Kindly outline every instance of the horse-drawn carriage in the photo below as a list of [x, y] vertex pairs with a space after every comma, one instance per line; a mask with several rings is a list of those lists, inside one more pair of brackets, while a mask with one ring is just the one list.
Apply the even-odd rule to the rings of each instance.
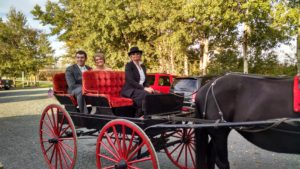
[[[54, 85], [54, 94], [56, 98], [64, 107], [52, 104], [46, 107], [43, 112], [40, 123], [40, 141], [43, 154], [50, 168], [74, 168], [77, 154], [77, 140], [86, 136], [94, 136], [98, 137], [96, 145], [96, 152], [97, 168], [155, 168], [159, 168], [159, 164], [156, 152], [163, 150], [174, 163], [176, 165], [181, 168], [195, 168], [194, 138], [194, 134], [191, 129], [179, 130], [170, 130], [166, 128], [159, 130], [150, 128], [156, 124], [169, 124], [173, 122], [166, 118], [160, 117], [173, 116], [189, 117], [190, 113], [181, 111], [184, 97], [170, 94], [154, 94], [146, 97], [143, 107], [145, 113], [143, 118], [135, 117], [135, 109], [131, 99], [121, 97], [120, 92], [125, 80], [124, 72], [100, 71], [89, 71], [83, 73], [83, 84], [82, 88], [83, 94], [88, 105], [93, 109], [92, 114], [83, 114], [79, 112], [75, 98], [67, 93], [67, 86], [64, 73], [56, 74], [53, 79]], [[89, 130], [81, 130], [81, 128], [86, 128]]]
[[[160, 168], [156, 152], [163, 150], [174, 164], [179, 168], [188, 169], [200, 168], [205, 168], [216, 163], [221, 168], [229, 168], [227, 153], [227, 139], [230, 129], [237, 129], [244, 137], [263, 148], [273, 151], [291, 153], [300, 153], [300, 148], [295, 147], [289, 150], [289, 145], [282, 145], [282, 139], [274, 140], [274, 144], [266, 144], [266, 138], [276, 139], [281, 134], [291, 140], [285, 141], [294, 145], [299, 141], [300, 137], [292, 138], [299, 135], [299, 119], [291, 120], [283, 117], [296, 118], [300, 115], [291, 115], [294, 109], [289, 110], [290, 115], [279, 114], [275, 110], [272, 114], [256, 115], [254, 109], [261, 106], [251, 100], [259, 98], [251, 90], [245, 89], [241, 92], [235, 92], [248, 85], [241, 86], [245, 82], [253, 86], [248, 78], [259, 79], [251, 77], [244, 77], [240, 75], [233, 75], [219, 78], [206, 84], [198, 93], [196, 104], [199, 111], [197, 113], [181, 111], [183, 100], [182, 96], [170, 94], [155, 94], [147, 96], [143, 108], [145, 113], [144, 118], [135, 117], [135, 112], [132, 99], [120, 97], [120, 91], [126, 77], [123, 72], [88, 71], [83, 73], [83, 83], [82, 90], [87, 104], [92, 106], [95, 111], [90, 114], [79, 113], [76, 101], [73, 96], [67, 94], [67, 86], [64, 74], [55, 74], [54, 79], [54, 95], [64, 108], [58, 105], [49, 105], [44, 109], [40, 123], [40, 141], [43, 154], [47, 163], [50, 168], [74, 168], [77, 155], [77, 140], [89, 136], [97, 136], [96, 149], [96, 160], [97, 168], [135, 169], [140, 168]], [[243, 108], [247, 109], [243, 115], [236, 113], [241, 106], [240, 102], [247, 91], [251, 94], [250, 103], [246, 102]], [[266, 93], [278, 94], [279, 89], [274, 84], [270, 83], [275, 91], [266, 91]], [[281, 107], [289, 107], [291, 99], [281, 103]], [[273, 102], [263, 108], [275, 107]], [[216, 88], [217, 84], [223, 83], [224, 87]], [[197, 148], [195, 144], [195, 133], [197, 137]], [[260, 90], [269, 89], [267, 85]], [[226, 83], [236, 83], [236, 85], [230, 85]], [[288, 87], [294, 87], [288, 82]], [[293, 97], [290, 92], [287, 97]], [[80, 130], [85, 127], [89, 130]], [[286, 95], [278, 95], [279, 98]], [[272, 101], [278, 101], [274, 97]], [[215, 162], [216, 156], [219, 161]], [[276, 80], [281, 84], [281, 80]], [[195, 128], [200, 129], [195, 132]]]

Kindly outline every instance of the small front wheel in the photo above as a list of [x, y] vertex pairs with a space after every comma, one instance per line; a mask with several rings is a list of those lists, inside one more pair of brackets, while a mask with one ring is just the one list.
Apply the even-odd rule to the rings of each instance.
[[140, 127], [133, 123], [127, 120], [122, 119], [119, 119], [108, 122], [102, 129], [99, 135], [97, 140], [96, 153], [96, 161], [98, 169], [108, 169], [112, 168], [121, 169], [140, 169], [144, 168], [151, 169], [158, 169], [159, 165], [157, 155], [153, 146], [148, 137]]

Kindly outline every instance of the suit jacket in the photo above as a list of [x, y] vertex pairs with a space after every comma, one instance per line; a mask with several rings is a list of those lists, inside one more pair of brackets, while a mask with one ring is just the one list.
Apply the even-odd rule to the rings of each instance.
[[[72, 94], [72, 91], [78, 87], [81, 87], [82, 85], [82, 73], [80, 69], [77, 64], [74, 64], [70, 66], [66, 69], [65, 77], [68, 85], [68, 93]], [[87, 70], [91, 70], [91, 67], [90, 67], [86, 65], [85, 65], [87, 69]]]
[[142, 86], [139, 84], [140, 78], [139, 72], [135, 64], [134, 64], [133, 61], [129, 62], [128, 62], [125, 67], [125, 84], [122, 89], [121, 94], [122, 96], [127, 97], [131, 97], [132, 94], [135, 89], [145, 90], [144, 89], [144, 87], [148, 87], [149, 86], [147, 82], [146, 72], [146, 68], [142, 63], [141, 68], [143, 69], [145, 76], [145, 81]]

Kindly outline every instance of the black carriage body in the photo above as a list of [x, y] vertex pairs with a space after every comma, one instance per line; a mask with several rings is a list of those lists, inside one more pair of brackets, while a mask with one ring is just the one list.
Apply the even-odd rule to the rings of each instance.
[[[72, 101], [68, 96], [64, 96], [54, 95], [60, 103], [64, 105], [71, 117], [75, 126], [80, 127], [84, 127], [90, 129], [94, 129], [101, 130], [103, 126], [112, 120], [117, 119], [125, 119], [133, 122], [143, 129], [147, 128], [156, 124], [166, 124], [171, 123], [170, 120], [164, 119], [152, 119], [151, 116], [179, 115], [183, 116], [181, 110], [183, 103], [183, 97], [178, 96], [170, 94], [157, 94], [146, 96], [144, 105], [143, 109], [145, 114], [143, 118], [135, 117], [136, 110], [133, 106], [117, 107], [114, 108], [110, 107], [109, 102], [106, 98], [102, 97], [95, 97], [89, 96], [85, 97], [86, 101], [93, 106], [96, 110], [94, 114], [86, 114], [80, 113]], [[162, 133], [168, 129], [163, 130], [149, 130], [147, 133], [148, 136], [154, 136]]]

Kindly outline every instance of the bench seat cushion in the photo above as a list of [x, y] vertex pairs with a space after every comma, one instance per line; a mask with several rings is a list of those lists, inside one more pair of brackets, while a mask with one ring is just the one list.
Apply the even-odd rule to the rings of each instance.
[[128, 98], [120, 97], [112, 96], [105, 94], [96, 94], [88, 93], [90, 94], [86, 94], [86, 96], [99, 97], [103, 97], [107, 99], [109, 103], [110, 107], [114, 108], [116, 107], [120, 107], [133, 106], [133, 100]]

